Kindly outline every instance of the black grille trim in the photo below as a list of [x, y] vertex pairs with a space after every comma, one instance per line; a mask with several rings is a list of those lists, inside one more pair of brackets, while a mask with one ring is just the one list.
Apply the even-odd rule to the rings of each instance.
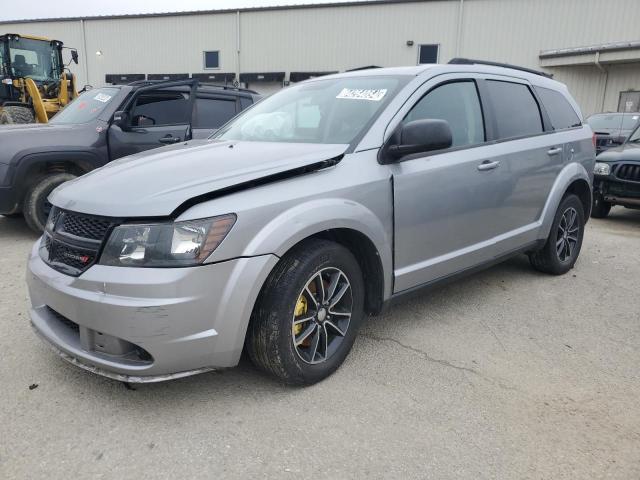
[[41, 246], [41, 256], [48, 265], [61, 272], [71, 276], [79, 276], [89, 268], [96, 263], [106, 240], [112, 229], [121, 222], [117, 219], [83, 214], [68, 211], [53, 207], [50, 215], [49, 228], [45, 231]]
[[640, 182], [640, 163], [623, 163], [617, 165], [614, 172], [615, 175], [618, 179], [627, 181]]

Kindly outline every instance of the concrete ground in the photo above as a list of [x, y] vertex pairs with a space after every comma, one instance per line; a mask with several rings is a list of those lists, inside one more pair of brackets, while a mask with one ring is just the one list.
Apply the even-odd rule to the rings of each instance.
[[615, 208], [608, 220], [591, 220], [579, 262], [573, 272], [558, 278], [532, 272], [524, 256], [413, 299], [366, 323], [348, 360], [334, 376], [315, 386], [302, 389], [285, 387], [259, 374], [246, 360], [236, 369], [126, 390], [124, 385], [77, 369], [57, 357], [30, 331], [24, 278], [25, 258], [35, 238], [19, 220], [0, 219], [0, 479], [161, 478], [306, 478], [563, 479], [640, 479], [640, 212]]

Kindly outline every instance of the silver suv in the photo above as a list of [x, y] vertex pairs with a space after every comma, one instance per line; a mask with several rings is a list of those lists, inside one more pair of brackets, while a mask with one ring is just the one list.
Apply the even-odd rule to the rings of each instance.
[[455, 64], [358, 71], [311, 80], [281, 91], [242, 113], [209, 139], [192, 141], [121, 159], [57, 188], [49, 197], [53, 206], [44, 234], [30, 255], [27, 275], [32, 306], [31, 319], [36, 331], [64, 358], [82, 368], [126, 382], [153, 382], [236, 365], [244, 348], [257, 367], [292, 385], [318, 382], [336, 370], [348, 354], [364, 316], [377, 314], [391, 299], [520, 253], [527, 253], [535, 269], [561, 275], [572, 268], [578, 257], [590, 208], [595, 153], [592, 132], [565, 86], [539, 73], [470, 62]]

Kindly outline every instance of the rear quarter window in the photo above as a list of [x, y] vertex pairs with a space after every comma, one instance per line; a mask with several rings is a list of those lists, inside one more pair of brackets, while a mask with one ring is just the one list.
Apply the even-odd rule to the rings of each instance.
[[538, 104], [528, 86], [524, 84], [503, 81], [487, 80], [486, 84], [496, 120], [498, 138], [503, 139], [535, 135], [543, 132], [542, 118]]
[[577, 114], [573, 108], [562, 93], [549, 89], [541, 87], [534, 87], [549, 117], [554, 130], [558, 130], [581, 126], [581, 121]]
[[204, 98], [197, 98], [196, 103], [196, 109], [193, 128], [216, 129], [220, 127], [236, 115], [236, 103], [234, 99]]

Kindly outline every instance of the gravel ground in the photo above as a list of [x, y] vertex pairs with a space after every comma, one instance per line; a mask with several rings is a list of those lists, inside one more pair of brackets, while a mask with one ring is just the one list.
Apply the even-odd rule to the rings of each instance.
[[0, 218], [0, 479], [65, 478], [304, 478], [565, 479], [640, 479], [640, 213], [616, 208], [607, 220], [591, 220], [580, 259], [573, 272], [558, 278], [532, 272], [524, 256], [402, 303], [365, 325], [351, 355], [337, 373], [319, 385], [302, 389], [284, 387], [260, 375], [246, 360], [236, 369], [128, 389], [122, 384], [87, 373], [60, 360], [30, 331], [24, 273], [26, 255], [35, 238], [19, 220]]

